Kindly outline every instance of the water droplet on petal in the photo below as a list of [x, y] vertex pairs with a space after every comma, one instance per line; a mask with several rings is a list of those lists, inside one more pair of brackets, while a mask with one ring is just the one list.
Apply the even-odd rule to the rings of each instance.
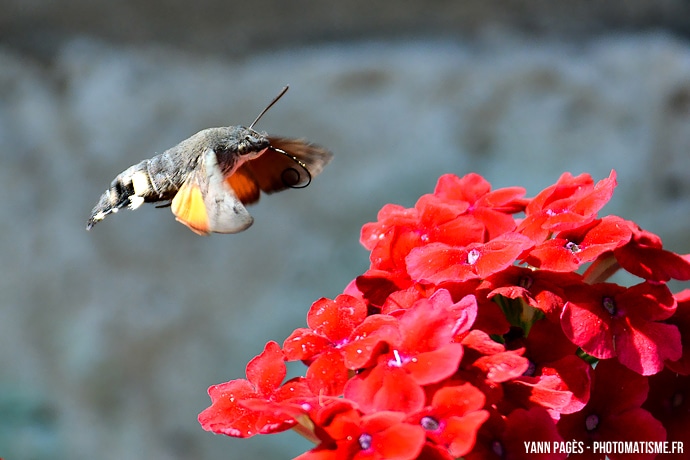
[[481, 254], [477, 249], [473, 249], [468, 252], [467, 257], [467, 262], [469, 265], [473, 265], [476, 263], [479, 258]]

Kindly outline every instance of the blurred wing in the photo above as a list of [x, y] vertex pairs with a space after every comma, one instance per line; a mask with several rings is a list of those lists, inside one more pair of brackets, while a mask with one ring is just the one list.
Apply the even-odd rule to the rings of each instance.
[[219, 233], [236, 233], [244, 230], [252, 224], [253, 219], [230, 185], [226, 182], [218, 165], [215, 152], [210, 149], [204, 153], [203, 162], [190, 176], [183, 184], [173, 199], [171, 205], [171, 209], [177, 220], [184, 224], [197, 234], [206, 235], [212, 232]]
[[[332, 153], [316, 145], [297, 139], [270, 137], [271, 146], [257, 158], [249, 161], [243, 165], [252, 175], [261, 190], [268, 194], [290, 188], [298, 187], [306, 183], [313, 177], [319, 174], [332, 158]], [[274, 149], [284, 150], [287, 154], [300, 160], [308, 170], [308, 174], [302, 166], [290, 158]]]
[[260, 197], [260, 187], [252, 171], [247, 164], [243, 164], [230, 176], [226, 178], [226, 182], [234, 191], [240, 201], [246, 205], [254, 203], [258, 201]]
[[171, 209], [177, 220], [185, 225], [197, 234], [206, 235], [210, 234], [210, 226], [206, 207], [198, 178], [195, 172], [180, 188], [171, 203]]

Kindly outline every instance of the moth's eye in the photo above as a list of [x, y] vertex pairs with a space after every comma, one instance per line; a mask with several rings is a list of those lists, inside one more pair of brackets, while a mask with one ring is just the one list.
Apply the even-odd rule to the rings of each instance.
[[241, 155], [245, 155], [249, 153], [253, 150], [251, 142], [247, 140], [246, 140], [239, 142], [237, 148], [237, 152]]
[[216, 146], [214, 149], [214, 151], [217, 155], [222, 154], [228, 151], [227, 150], [224, 146]]

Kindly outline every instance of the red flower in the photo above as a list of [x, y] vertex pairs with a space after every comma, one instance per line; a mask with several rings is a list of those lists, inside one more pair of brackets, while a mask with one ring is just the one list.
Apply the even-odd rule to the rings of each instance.
[[426, 436], [437, 445], [445, 447], [453, 458], [461, 457], [470, 451], [474, 445], [477, 431], [490, 415], [487, 411], [481, 410], [484, 405], [485, 395], [480, 391], [468, 383], [460, 386], [448, 386], [438, 389], [433, 396], [431, 404], [408, 418], [408, 422], [420, 424], [426, 431]]
[[529, 361], [521, 355], [525, 349], [506, 351], [503, 345], [493, 340], [484, 332], [477, 330], [473, 330], [463, 339], [462, 343], [470, 353], [468, 353], [467, 359], [463, 361], [463, 367], [472, 367], [477, 369], [482, 372], [486, 379], [491, 382], [498, 383], [504, 382], [519, 377], [527, 371], [529, 367]]
[[650, 375], [658, 372], [663, 368], [665, 359], [676, 360], [680, 358], [682, 351], [678, 327], [658, 322], [670, 317], [676, 309], [676, 302], [666, 285], [644, 282], [630, 288], [626, 288], [610, 283], [601, 283], [593, 285], [583, 285], [576, 289], [568, 290], [568, 300], [561, 316], [561, 325], [567, 337], [590, 355], [600, 359], [617, 357], [620, 362], [629, 368], [643, 375]]
[[504, 345], [492, 340], [490, 336], [482, 331], [473, 329], [463, 338], [462, 343], [465, 351], [459, 372], [454, 375], [450, 380], [454, 384], [469, 382], [478, 388], [485, 394], [487, 400], [486, 407], [493, 406], [506, 403], [502, 383], [518, 378], [528, 370], [530, 365], [529, 361], [521, 355], [524, 349], [506, 351]]
[[[521, 198], [525, 193], [524, 188], [520, 187], [505, 188], [492, 191], [490, 183], [477, 174], [471, 173], [461, 178], [451, 174], [447, 174], [439, 178], [433, 196], [441, 202], [451, 204], [465, 211], [485, 228], [485, 238], [472, 241], [486, 241], [507, 232], [514, 230], [515, 222], [511, 215], [523, 211], [528, 201]], [[457, 227], [455, 234], [465, 233], [461, 227]], [[461, 244], [452, 242], [446, 240], [447, 244]], [[440, 239], [436, 241], [444, 241]]]
[[439, 180], [434, 194], [424, 195], [419, 199], [414, 208], [407, 209], [397, 205], [387, 205], [382, 208], [377, 217], [377, 222], [365, 224], [362, 229], [360, 240], [363, 246], [371, 251], [371, 268], [390, 272], [404, 280], [404, 258], [413, 248], [435, 242], [440, 242], [454, 246], [465, 246], [472, 243], [482, 243], [513, 230], [516, 224], [510, 214], [520, 212], [524, 209], [526, 201], [520, 198], [524, 193], [524, 189], [516, 187], [491, 191], [490, 183], [476, 174], [469, 174], [462, 178], [452, 175], [442, 176]]
[[487, 278], [479, 289], [491, 289], [486, 297], [491, 298], [498, 295], [511, 299], [523, 299], [529, 305], [542, 311], [553, 321], [560, 321], [560, 315], [566, 300], [564, 287], [575, 287], [582, 283], [582, 277], [575, 273], [552, 272], [545, 270], [534, 270], [523, 267], [511, 266]]
[[396, 363], [388, 365], [387, 357], [381, 356], [378, 365], [355, 376], [348, 381], [343, 392], [344, 397], [353, 401], [366, 413], [373, 413], [379, 411], [395, 411], [403, 413], [412, 413], [421, 409], [425, 401], [425, 394], [421, 385], [415, 381], [413, 377]]
[[624, 220], [615, 216], [607, 216], [602, 219], [596, 220], [575, 229], [560, 232], [554, 238], [546, 240], [531, 250], [524, 260], [529, 265], [543, 269], [564, 272], [576, 271], [582, 264], [592, 261], [605, 252], [610, 251], [627, 243], [631, 236], [631, 231]]
[[[639, 408], [647, 396], [649, 388], [646, 378], [629, 370], [612, 360], [600, 361], [594, 371], [591, 397], [585, 408], [578, 412], [562, 416], [558, 424], [558, 428], [563, 438], [583, 441], [585, 446], [592, 446], [594, 441], [646, 441], [657, 442], [666, 440], [666, 432], [662, 425], [648, 411]], [[588, 448], [576, 457], [585, 460], [600, 460], [602, 455]], [[613, 460], [629, 458], [629, 454], [611, 453], [607, 455]], [[653, 459], [654, 455], [637, 455], [636, 459]]]
[[313, 304], [307, 316], [308, 328], [301, 328], [294, 331], [284, 342], [283, 349], [288, 360], [302, 360], [310, 363], [306, 377], [310, 387], [315, 394], [330, 395], [340, 395], [348, 378], [348, 370], [357, 369], [371, 359], [379, 343], [385, 340], [394, 340], [398, 337], [396, 319], [379, 315], [367, 317], [367, 308], [363, 301], [348, 295], [340, 295], [334, 300], [323, 298]]
[[[524, 200], [522, 188], [492, 190], [489, 182], [475, 174], [441, 176], [433, 193], [422, 196], [412, 209], [387, 204], [374, 222], [364, 225], [360, 241], [370, 252], [371, 267], [347, 286], [343, 295], [314, 302], [307, 316], [307, 328], [296, 329], [284, 342], [283, 351], [273, 342], [247, 365], [247, 377], [209, 388], [212, 404], [198, 418], [205, 429], [242, 438], [291, 428], [319, 445], [298, 458], [302, 459], [490, 460], [563, 459], [569, 451], [582, 460], [602, 457], [591, 448], [593, 441], [663, 441], [669, 432], [669, 441], [689, 441], [688, 376], [690, 368], [690, 289], [673, 296], [664, 282], [670, 279], [690, 279], [690, 258], [663, 250], [660, 238], [616, 216], [596, 217], [617, 184], [613, 173], [596, 184], [589, 175], [565, 175], [531, 200]], [[647, 280], [630, 288], [604, 282], [620, 267]], [[285, 379], [285, 360], [300, 360], [307, 365], [306, 378]], [[534, 452], [547, 445], [552, 451], [544, 455]], [[524, 210], [524, 220], [513, 217]]]
[[571, 354], [551, 363], [539, 366], [535, 371], [535, 376], [522, 376], [505, 383], [505, 392], [507, 397], [523, 406], [539, 406], [547, 409], [554, 419], [558, 419], [561, 414], [567, 414], [579, 411], [584, 407], [589, 397], [590, 380], [589, 378], [590, 366], [578, 357]]
[[[466, 202], [451, 202], [433, 195], [423, 195], [414, 206], [419, 212], [420, 220], [418, 229], [422, 245], [434, 242], [441, 242], [453, 245], [464, 245], [487, 240], [487, 230], [485, 224], [469, 212], [471, 206]], [[510, 221], [509, 225], [514, 228], [515, 224], [510, 216], [504, 216]]]
[[462, 345], [453, 342], [454, 337], [469, 329], [476, 316], [477, 305], [473, 295], [454, 303], [449, 292], [442, 289], [433, 294], [430, 298], [417, 300], [411, 308], [402, 311], [399, 318], [401, 341], [391, 345], [392, 350], [384, 357], [391, 366], [398, 366], [409, 372], [417, 382], [423, 385], [439, 381], [453, 373], [457, 368], [462, 355]]
[[531, 361], [528, 370], [520, 376], [505, 383], [505, 395], [518, 407], [528, 407], [536, 405], [546, 408], [556, 421], [561, 415], [581, 410], [589, 400], [591, 379], [591, 366], [575, 355], [577, 346], [568, 341], [559, 325], [541, 319], [533, 325], [528, 336], [508, 341], [507, 344], [510, 348], [525, 347], [525, 356]]
[[365, 412], [376, 410], [396, 410], [406, 412], [418, 411], [424, 403], [424, 395], [421, 385], [437, 382], [453, 374], [457, 369], [462, 356], [463, 349], [459, 343], [453, 343], [454, 337], [468, 329], [476, 315], [476, 303], [472, 296], [454, 304], [448, 291], [440, 290], [427, 299], [423, 298], [414, 303], [409, 309], [401, 310], [398, 320], [400, 335], [400, 340], [388, 344], [389, 348], [388, 352], [379, 356], [375, 367], [359, 374], [349, 380], [344, 389], [344, 395], [348, 398], [356, 401]]
[[314, 417], [318, 426], [322, 428], [322, 442], [315, 448], [299, 456], [294, 460], [357, 460], [372, 459], [411, 460], [416, 458], [423, 448], [425, 436], [424, 429], [420, 426], [404, 422], [405, 415], [399, 412], [383, 411], [368, 415], [362, 415], [357, 409], [342, 403], [328, 406]]
[[389, 295], [407, 287], [411, 282], [407, 279], [401, 280], [392, 273], [382, 270], [372, 269], [359, 276], [354, 280], [345, 288], [344, 293], [354, 296], [363, 300], [369, 307], [368, 311], [371, 313], [379, 311]]
[[531, 238], [536, 243], [540, 243], [548, 238], [551, 233], [565, 231], [580, 227], [590, 222], [596, 218], [596, 214], [610, 199], [616, 184], [616, 174], [613, 170], [608, 178], [603, 180], [595, 185], [590, 175], [584, 174], [574, 177], [569, 173], [564, 173], [554, 185], [546, 188], [531, 200], [525, 211], [526, 217], [518, 227], [518, 231]]
[[198, 415], [199, 422], [205, 430], [237, 437], [250, 437], [257, 434], [272, 433], [287, 430], [298, 422], [289, 415], [271, 410], [266, 411], [247, 408], [242, 402], [256, 400], [275, 402], [296, 403], [312, 400], [313, 395], [309, 390], [303, 378], [293, 379], [280, 386], [286, 374], [286, 368], [283, 359], [283, 355], [278, 344], [274, 342], [268, 342], [263, 352], [249, 362], [246, 368], [247, 380], [235, 380], [210, 387], [208, 392], [213, 404]]
[[643, 230], [634, 222], [626, 221], [632, 232], [632, 238], [630, 242], [614, 251], [615, 256], [619, 264], [627, 271], [642, 278], [653, 281], [665, 282], [671, 279], [681, 280], [685, 281], [690, 280], [690, 256], [682, 256], [663, 249], [661, 239], [653, 233]]
[[376, 222], [365, 224], [362, 228], [360, 239], [361, 244], [370, 251], [371, 268], [391, 272], [397, 277], [405, 278], [405, 268], [404, 259], [411, 249], [422, 244], [421, 232], [417, 230], [419, 226], [419, 212], [415, 209], [406, 209], [397, 205], [386, 205], [379, 211]]
[[408, 272], [413, 280], [437, 284], [445, 282], [461, 282], [476, 278], [485, 278], [512, 265], [521, 253], [533, 245], [529, 239], [517, 233], [506, 233], [484, 244], [474, 243], [464, 247], [452, 246], [441, 243], [433, 243], [411, 250], [406, 259]]

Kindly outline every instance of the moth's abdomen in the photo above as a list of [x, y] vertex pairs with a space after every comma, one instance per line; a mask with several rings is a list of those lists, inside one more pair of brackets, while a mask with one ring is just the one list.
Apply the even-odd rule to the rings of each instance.
[[101, 196], [97, 204], [93, 209], [87, 223], [87, 230], [103, 219], [109, 214], [114, 213], [126, 206], [135, 209], [145, 202], [159, 202], [172, 200], [182, 183], [184, 176], [179, 166], [167, 151], [153, 158], [145, 160], [129, 168], [118, 175], [111, 183], [109, 188]]

